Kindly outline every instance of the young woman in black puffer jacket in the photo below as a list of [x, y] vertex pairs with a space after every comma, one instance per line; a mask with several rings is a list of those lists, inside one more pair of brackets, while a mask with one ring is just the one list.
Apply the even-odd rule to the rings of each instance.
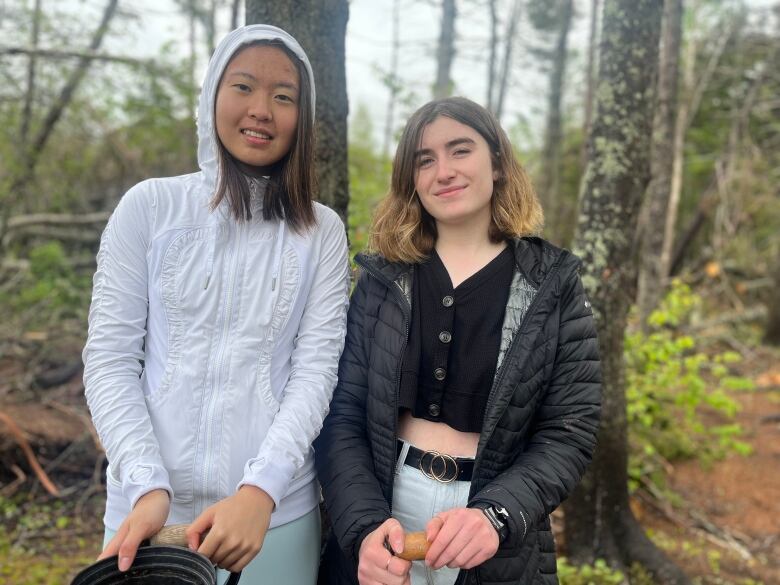
[[[578, 274], [579, 259], [534, 236], [543, 220], [539, 203], [503, 129], [486, 109], [461, 97], [427, 103], [411, 117], [402, 135], [394, 161], [391, 190], [376, 212], [371, 245], [374, 253], [355, 258], [362, 269], [349, 309], [348, 332], [332, 406], [315, 446], [318, 475], [333, 528], [322, 571], [330, 583], [366, 584], [557, 584], [554, 544], [548, 516], [580, 481], [594, 449], [600, 406], [600, 370], [592, 313]], [[424, 561], [407, 561], [395, 556], [403, 547], [404, 533], [424, 530], [430, 546]]]

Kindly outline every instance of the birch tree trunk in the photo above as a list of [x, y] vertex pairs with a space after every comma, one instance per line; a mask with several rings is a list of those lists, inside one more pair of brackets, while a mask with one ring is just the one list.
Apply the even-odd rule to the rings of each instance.
[[602, 415], [597, 448], [592, 464], [580, 485], [565, 504], [565, 530], [568, 556], [575, 562], [591, 562], [602, 557], [613, 565], [628, 567], [637, 562], [646, 568], [658, 584], [686, 584], [690, 581], [647, 537], [631, 511], [628, 490], [628, 439], [623, 348], [628, 310], [634, 298], [635, 263], [633, 245], [641, 201], [649, 179], [649, 156], [662, 6], [660, 0], [605, 0], [595, 114], [588, 144], [589, 159], [580, 194], [580, 210], [574, 248], [583, 260], [582, 279], [591, 301], [596, 319], [603, 375]]
[[345, 38], [349, 9], [347, 0], [292, 0], [288, 2], [267, 2], [259, 0], [246, 0], [246, 24], [265, 23], [280, 27], [294, 36], [302, 45], [312, 63], [317, 91], [316, 118], [316, 127], [318, 138], [316, 152], [317, 173], [319, 185], [319, 200], [336, 211], [346, 224], [349, 198], [347, 155], [347, 125], [348, 105], [346, 87], [345, 54]]
[[451, 69], [455, 54], [455, 24], [457, 12], [455, 0], [444, 0], [440, 34], [437, 52], [437, 72], [436, 81], [433, 90], [433, 95], [434, 99], [440, 99], [452, 95], [454, 85], [451, 76]]
[[647, 318], [657, 306], [666, 288], [668, 275], [662, 261], [664, 231], [656, 227], [665, 225], [669, 206], [673, 178], [677, 117], [679, 61], [682, 33], [683, 0], [666, 0], [664, 7], [657, 107], [655, 118], [651, 156], [651, 181], [647, 191], [645, 225], [642, 234], [638, 289], [638, 304], [641, 326], [647, 333]]

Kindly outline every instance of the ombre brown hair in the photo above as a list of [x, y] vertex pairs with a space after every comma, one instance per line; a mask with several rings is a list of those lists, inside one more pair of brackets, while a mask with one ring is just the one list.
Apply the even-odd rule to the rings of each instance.
[[493, 170], [497, 172], [491, 203], [491, 222], [488, 236], [494, 242], [535, 234], [541, 230], [543, 222], [542, 209], [526, 172], [515, 158], [510, 141], [494, 116], [487, 110], [473, 101], [460, 97], [451, 97], [430, 102], [418, 109], [407, 122], [399, 141], [393, 164], [390, 190], [379, 204], [374, 216], [369, 247], [391, 261], [414, 263], [425, 260], [433, 250], [437, 236], [435, 220], [424, 208], [415, 189], [417, 166], [415, 153], [419, 150], [424, 129], [442, 115], [475, 129], [485, 140], [490, 150]]
[[[286, 221], [291, 228], [297, 231], [305, 230], [316, 223], [313, 200], [317, 186], [314, 159], [315, 146], [314, 113], [311, 91], [312, 82], [303, 63], [283, 42], [274, 40], [259, 40], [242, 46], [233, 55], [230, 60], [247, 48], [260, 45], [270, 46], [282, 50], [294, 65], [298, 74], [299, 82], [298, 115], [295, 137], [288, 153], [274, 165], [263, 198], [262, 208], [263, 218], [267, 220], [280, 219]], [[210, 204], [213, 210], [226, 198], [233, 217], [240, 222], [252, 219], [250, 200], [250, 178], [241, 168], [238, 162], [215, 135], [217, 147], [218, 170], [217, 188]], [[220, 80], [217, 91], [221, 88]]]

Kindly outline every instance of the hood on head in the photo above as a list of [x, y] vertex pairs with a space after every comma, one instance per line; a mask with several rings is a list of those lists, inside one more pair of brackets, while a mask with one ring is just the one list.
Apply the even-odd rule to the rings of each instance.
[[214, 106], [218, 84], [229, 61], [238, 50], [248, 44], [261, 40], [278, 40], [294, 53], [303, 63], [310, 80], [312, 109], [316, 101], [313, 72], [309, 60], [299, 43], [290, 35], [282, 29], [270, 25], [256, 24], [236, 29], [223, 38], [215, 50], [208, 64], [200, 95], [197, 116], [198, 150], [198, 162], [207, 183], [212, 186], [216, 185], [218, 168], [217, 145], [217, 136], [214, 121]]

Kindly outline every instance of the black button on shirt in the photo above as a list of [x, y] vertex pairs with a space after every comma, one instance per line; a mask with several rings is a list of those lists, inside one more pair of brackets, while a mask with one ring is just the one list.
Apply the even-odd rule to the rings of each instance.
[[413, 416], [445, 423], [463, 432], [480, 432], [486, 404], [496, 367], [505, 308], [514, 271], [514, 254], [510, 245], [483, 268], [454, 288], [445, 267], [435, 251], [429, 260], [417, 266], [413, 283], [412, 319], [409, 340], [402, 364], [400, 401], [398, 406], [412, 411]]

